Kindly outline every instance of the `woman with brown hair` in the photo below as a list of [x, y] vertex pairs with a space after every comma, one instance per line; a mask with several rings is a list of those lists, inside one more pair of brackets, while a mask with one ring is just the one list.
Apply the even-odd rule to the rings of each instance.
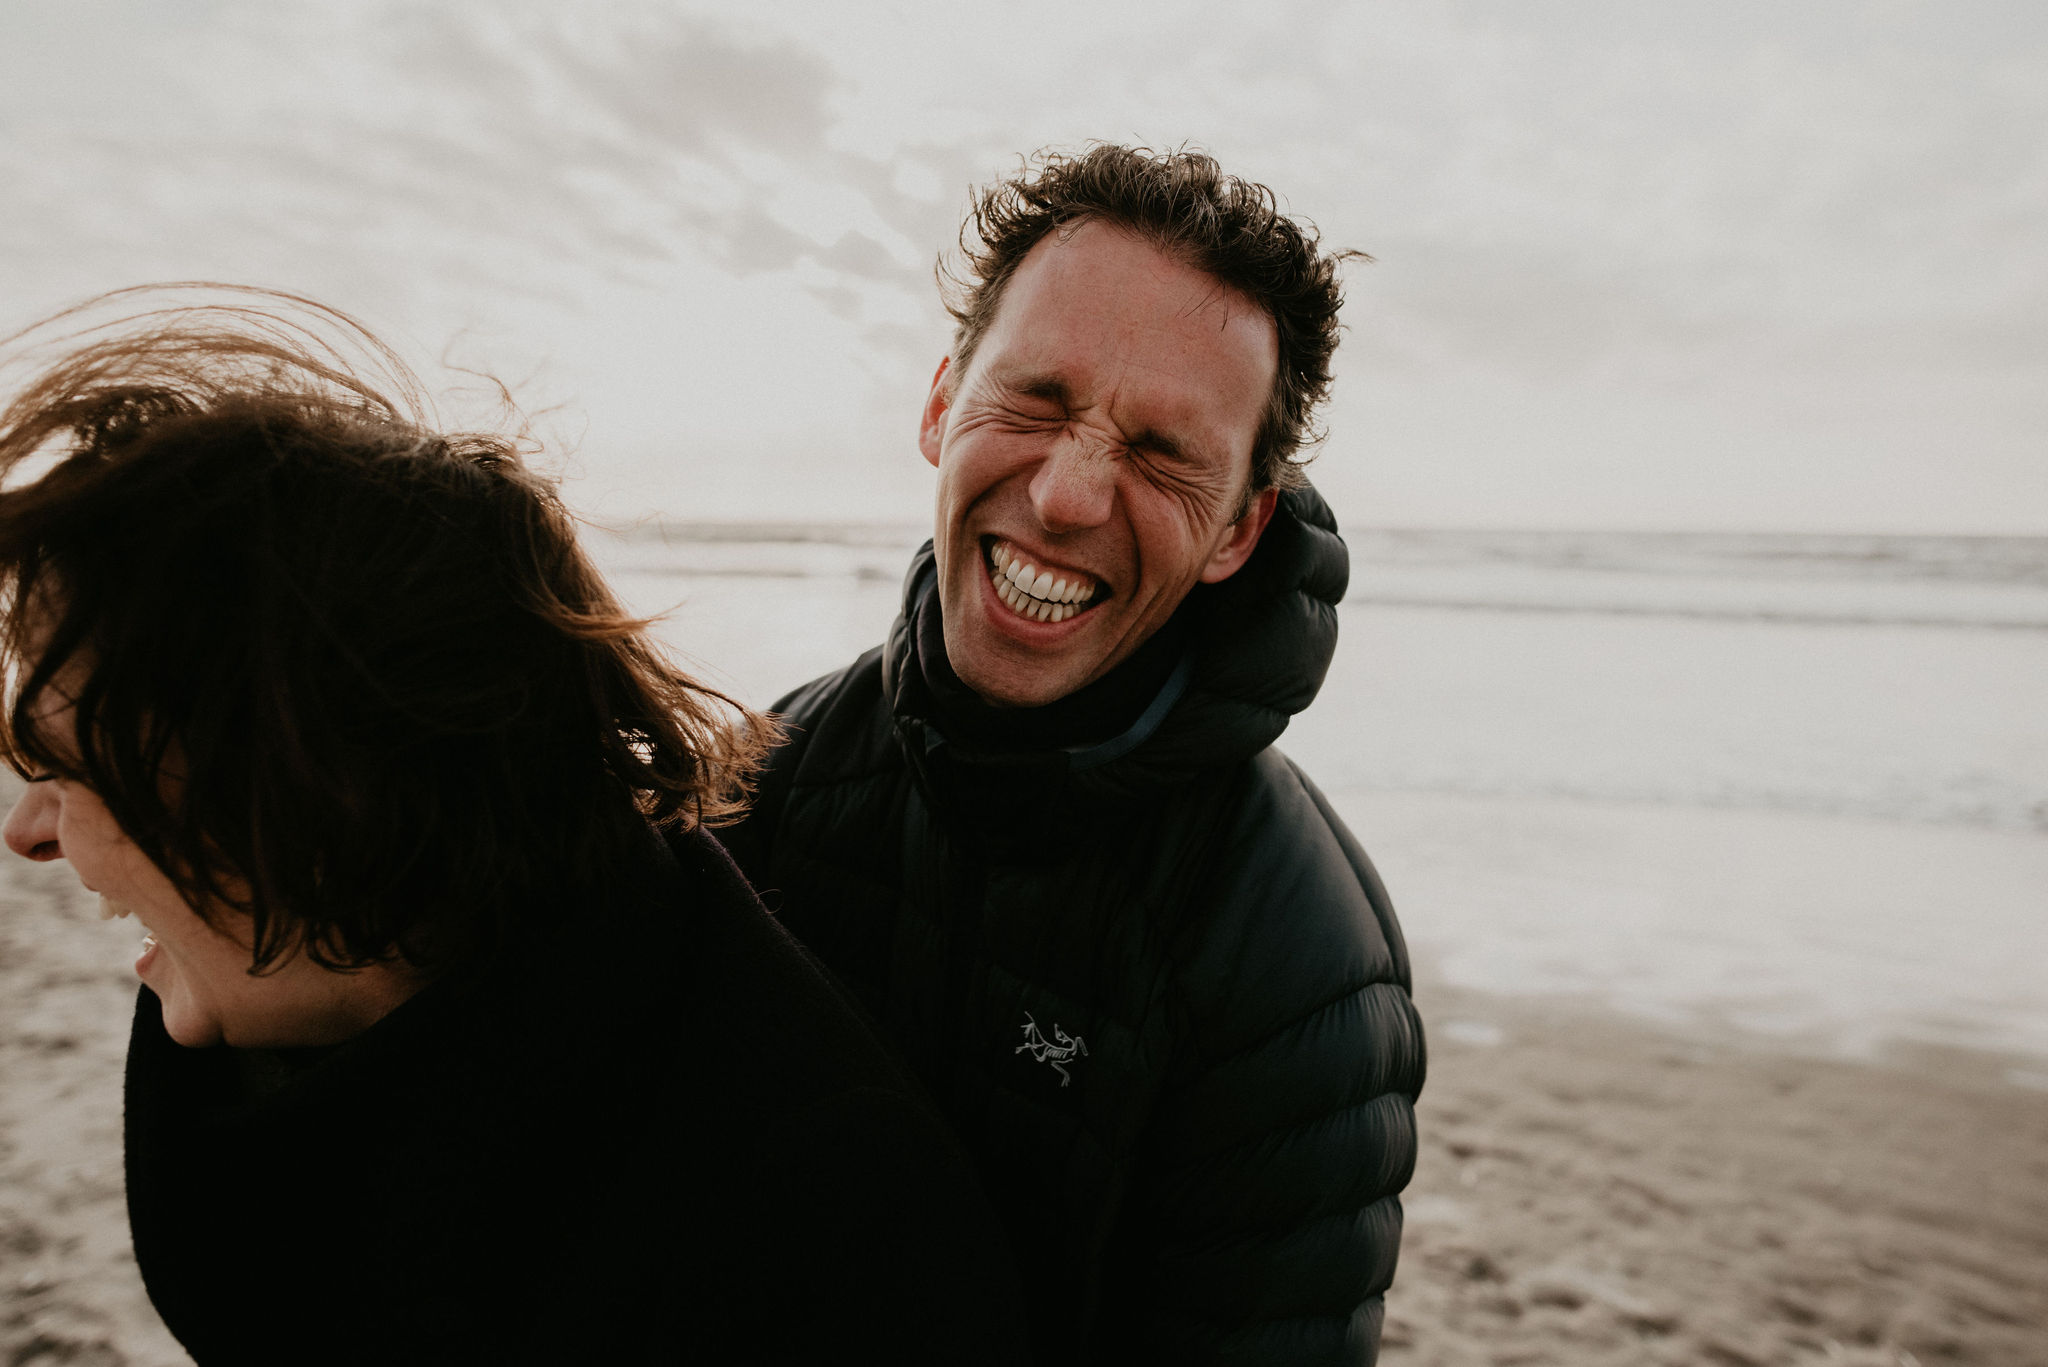
[[348, 319], [301, 300], [245, 292], [227, 302], [153, 309], [103, 328], [70, 327], [57, 354], [0, 415], [0, 659], [9, 687], [0, 750], [30, 784], [5, 826], [7, 844], [28, 859], [66, 859], [108, 910], [146, 928], [126, 1085], [126, 1165], [135, 1252], [153, 1303], [200, 1364], [608, 1361], [1015, 1361], [1006, 1259], [967, 1167], [931, 1110], [814, 962], [770, 920], [707, 829], [739, 811], [770, 727], [669, 664], [588, 563], [554, 491], [504, 438], [433, 432], [401, 365]]

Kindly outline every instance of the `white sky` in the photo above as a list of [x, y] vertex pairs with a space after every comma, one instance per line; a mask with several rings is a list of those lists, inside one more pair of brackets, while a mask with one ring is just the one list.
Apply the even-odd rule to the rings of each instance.
[[0, 0], [0, 328], [11, 329], [91, 292], [154, 279], [211, 278], [295, 288], [355, 313], [416, 357], [486, 369], [509, 381], [570, 460], [571, 499], [605, 516], [923, 518], [931, 479], [912, 441], [919, 400], [948, 335], [929, 267], [956, 230], [967, 189], [1037, 146], [1096, 138], [1201, 144], [1377, 264], [1355, 268], [1320, 483], [1348, 522], [1380, 524], [2048, 533], [2048, 7], [2035, 0], [1473, 0], [1143, 5], [1105, 3], [528, 4], [409, 0]]

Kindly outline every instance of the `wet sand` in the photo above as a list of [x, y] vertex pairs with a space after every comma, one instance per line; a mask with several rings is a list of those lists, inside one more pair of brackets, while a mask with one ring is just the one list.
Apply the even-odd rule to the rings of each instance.
[[2048, 1365], [2048, 1077], [2021, 1060], [1934, 1051], [1864, 1063], [1795, 1057], [1757, 1036], [1672, 1035], [1610, 1013], [1432, 988], [1423, 997], [1432, 1043], [1431, 1075], [1419, 1113], [1423, 1142], [1382, 1357], [1395, 1367], [1830, 1364], [1902, 1366], [1948, 1364]]
[[[1798, 1057], [1754, 1036], [1670, 1033], [1606, 1011], [1425, 985], [1419, 997], [1432, 1031], [1431, 1079], [1421, 1107], [1423, 1145], [1382, 1359], [1395, 1367], [1644, 1364], [1983, 1364], [2036, 1367], [2048, 1362], [2048, 1077], [2013, 1061], [1957, 1052], [1848, 1063]], [[128, 1252], [120, 1163], [120, 1069], [135, 985], [128, 966], [139, 938], [131, 923], [100, 923], [67, 868], [0, 861], [0, 1364], [162, 1367], [187, 1361], [153, 1316]]]

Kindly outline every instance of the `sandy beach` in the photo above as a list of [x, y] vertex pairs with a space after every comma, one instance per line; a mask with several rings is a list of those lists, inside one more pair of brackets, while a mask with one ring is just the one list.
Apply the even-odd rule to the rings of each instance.
[[[2035, 1367], [2048, 1360], [2048, 1082], [1996, 1055], [1926, 1051], [1859, 1063], [1800, 1057], [1763, 1035], [1668, 1029], [1568, 999], [1506, 998], [1425, 980], [1419, 991], [1433, 1051], [1406, 1242], [1390, 1306], [1383, 1361], [1417, 1367], [1529, 1364], [1988, 1364]], [[132, 993], [132, 926], [100, 922], [67, 868], [5, 861], [0, 872], [0, 1364], [162, 1367], [187, 1361], [154, 1318], [128, 1252], [120, 1160], [120, 1074]]]
[[1941, 1363], [2036, 1367], [2048, 1360], [2048, 1092], [2016, 1081], [2012, 1059], [1933, 1050], [1867, 1063], [1796, 1057], [1758, 1036], [1669, 1033], [1608, 1012], [1433, 987], [1422, 993], [1434, 1056], [1419, 1118], [1424, 1152], [1407, 1199], [1408, 1221], [1399, 1275], [1390, 1298], [1383, 1362], [1421, 1367], [1638, 1364], [1781, 1365], [1815, 1362], [1893, 1367]]

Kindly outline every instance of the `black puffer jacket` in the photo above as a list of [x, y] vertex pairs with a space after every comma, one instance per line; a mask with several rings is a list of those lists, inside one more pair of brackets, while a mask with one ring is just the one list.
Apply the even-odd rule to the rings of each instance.
[[1318, 691], [1332, 652], [1349, 562], [1326, 506], [1309, 490], [1286, 495], [1255, 556], [1237, 576], [1190, 599], [1186, 652], [1133, 726], [1085, 749], [971, 750], [947, 736], [916, 654], [923, 614], [937, 611], [929, 546], [911, 567], [904, 614], [887, 646], [796, 692], [780, 706], [791, 728], [753, 815], [728, 841], [770, 905], [866, 1003], [956, 1124], [1021, 1260], [1040, 1362], [1350, 1364], [1372, 1362], [1402, 1227], [1398, 1197], [1415, 1160], [1413, 1109], [1425, 1066], [1404, 945], [1388, 900], [1366, 856], [1319, 792], [1271, 743]]

